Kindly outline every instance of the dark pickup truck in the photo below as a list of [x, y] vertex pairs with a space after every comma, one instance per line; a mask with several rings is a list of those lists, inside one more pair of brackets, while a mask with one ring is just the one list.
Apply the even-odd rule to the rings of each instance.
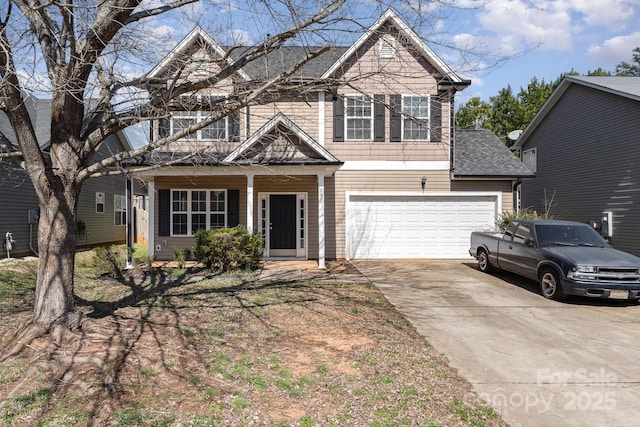
[[471, 236], [470, 254], [478, 260], [479, 269], [485, 273], [493, 269], [504, 270], [538, 281], [542, 295], [547, 299], [562, 300], [568, 295], [577, 295], [600, 298], [625, 299], [640, 299], [640, 258], [625, 252], [615, 249], [589, 225], [577, 222], [546, 220], [522, 220], [510, 223], [504, 233], [473, 232]]

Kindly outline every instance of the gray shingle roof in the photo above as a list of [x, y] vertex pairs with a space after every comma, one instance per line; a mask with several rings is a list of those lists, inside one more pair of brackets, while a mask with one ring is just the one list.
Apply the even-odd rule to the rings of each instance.
[[[50, 124], [51, 100], [45, 99], [40, 99], [33, 96], [25, 96], [24, 101], [32, 121], [39, 145], [44, 149], [48, 146], [50, 139]], [[0, 112], [0, 141], [4, 141], [5, 144], [9, 145], [8, 149], [16, 149], [18, 144], [16, 136], [9, 120], [4, 112]]]
[[[320, 49], [320, 47], [288, 46], [284, 46], [278, 50], [256, 60], [246, 65], [243, 69], [253, 80], [262, 80], [267, 78], [276, 76], [298, 63], [308, 55]], [[305, 78], [319, 78], [335, 63], [348, 48], [346, 47], [331, 47], [328, 51], [309, 61], [295, 74], [296, 77]], [[232, 52], [232, 56], [236, 58], [245, 52], [240, 48]]]
[[640, 77], [616, 76], [568, 76], [566, 80], [579, 83], [602, 90], [614, 93], [621, 96], [626, 96], [640, 101]]
[[518, 159], [514, 155], [493, 132], [486, 130], [458, 129], [455, 134], [454, 157], [454, 177], [463, 178], [487, 178], [491, 177], [500, 178], [515, 178], [534, 177], [535, 175]]

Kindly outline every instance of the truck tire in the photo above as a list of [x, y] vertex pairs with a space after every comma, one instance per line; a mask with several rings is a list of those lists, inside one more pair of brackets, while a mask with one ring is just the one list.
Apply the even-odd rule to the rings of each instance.
[[552, 268], [546, 268], [541, 271], [540, 277], [540, 289], [542, 296], [548, 299], [559, 301], [566, 299], [566, 296], [562, 290], [562, 289], [558, 274], [556, 270]]
[[486, 251], [486, 250], [482, 248], [478, 250], [477, 255], [478, 266], [481, 272], [488, 273], [492, 271], [493, 269], [489, 261], [489, 257]]

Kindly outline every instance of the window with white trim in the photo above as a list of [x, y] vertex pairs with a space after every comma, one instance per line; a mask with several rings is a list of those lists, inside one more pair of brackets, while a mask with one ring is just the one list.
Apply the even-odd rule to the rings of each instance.
[[429, 96], [413, 95], [403, 95], [402, 100], [402, 141], [429, 141]]
[[532, 148], [534, 149], [524, 150], [522, 153], [521, 159], [525, 166], [531, 171], [535, 173], [537, 172], [537, 148]]
[[373, 117], [373, 98], [366, 95], [352, 95], [345, 97], [345, 132], [346, 140], [366, 140], [368, 141], [372, 139]]
[[226, 195], [226, 190], [217, 190], [202, 189], [198, 190], [171, 190], [171, 235], [180, 236], [193, 236], [198, 230], [202, 229], [207, 230], [212, 229], [223, 228], [227, 226]]
[[96, 207], [96, 213], [104, 213], [105, 211], [105, 193], [103, 192], [97, 192], [95, 193]]
[[114, 195], [114, 226], [125, 226], [127, 218], [127, 209], [126, 196], [122, 195]]
[[[204, 141], [219, 141], [227, 139], [229, 121], [227, 116], [183, 138], [185, 139]], [[189, 111], [184, 110], [180, 111], [173, 111], [171, 119], [171, 136], [185, 130], [190, 126], [194, 125], [204, 120], [209, 116], [210, 112], [206, 111]]]

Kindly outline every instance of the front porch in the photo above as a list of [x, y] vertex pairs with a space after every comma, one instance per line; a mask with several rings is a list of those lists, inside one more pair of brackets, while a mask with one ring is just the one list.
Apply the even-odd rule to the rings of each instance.
[[148, 177], [149, 191], [149, 256], [159, 260], [172, 260], [175, 248], [193, 248], [195, 231], [202, 228], [207, 229], [243, 225], [249, 232], [258, 233], [264, 238], [265, 259], [292, 260], [316, 260], [319, 268], [326, 268], [326, 242], [327, 230], [325, 190], [326, 182], [334, 173], [333, 167], [308, 165], [304, 166], [273, 166], [268, 169], [252, 167], [196, 167], [163, 169], [155, 172], [155, 177]]

